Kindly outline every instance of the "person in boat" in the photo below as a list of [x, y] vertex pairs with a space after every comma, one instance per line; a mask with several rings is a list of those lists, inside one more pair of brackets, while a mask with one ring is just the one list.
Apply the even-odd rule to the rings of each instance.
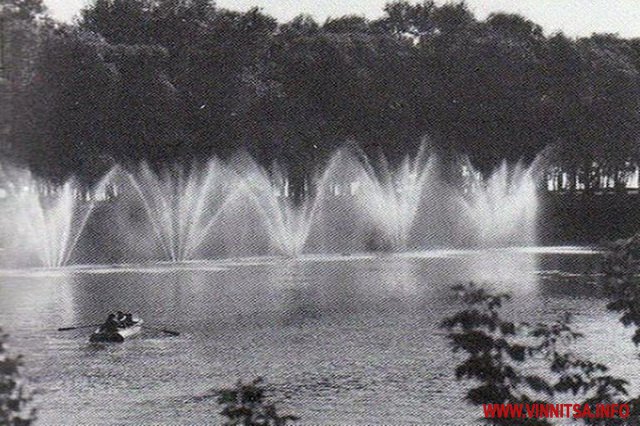
[[106, 333], [115, 333], [117, 332], [119, 327], [119, 323], [116, 318], [115, 314], [111, 313], [108, 317], [104, 324], [102, 325], [101, 330]]
[[116, 321], [119, 323], [121, 327], [125, 327], [126, 326], [125, 322], [126, 320], [126, 316], [122, 311], [118, 311], [116, 315]]
[[134, 325], [133, 314], [131, 313], [126, 313], [125, 316], [124, 322], [123, 322], [125, 327], [129, 327], [133, 325]]

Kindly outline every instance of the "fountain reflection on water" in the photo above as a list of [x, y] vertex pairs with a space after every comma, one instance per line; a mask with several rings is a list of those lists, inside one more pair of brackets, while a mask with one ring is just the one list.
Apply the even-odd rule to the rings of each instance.
[[[505, 162], [485, 181], [467, 164], [465, 185], [455, 186], [441, 178], [435, 157], [423, 146], [416, 155], [406, 157], [395, 167], [384, 158], [374, 163], [359, 149], [341, 148], [309, 182], [309, 190], [304, 197], [295, 198], [290, 195], [287, 173], [276, 164], [268, 170], [244, 153], [224, 162], [215, 158], [204, 165], [155, 169], [144, 163], [134, 170], [114, 168], [90, 190], [84, 190], [72, 180], [55, 187], [41, 183], [29, 173], [5, 168], [1, 179], [7, 193], [2, 201], [6, 212], [2, 225], [4, 258], [25, 257], [25, 252], [37, 255], [41, 266], [58, 267], [69, 263], [98, 200], [104, 200], [107, 207], [100, 209], [102, 221], [113, 221], [122, 208], [139, 204], [144, 226], [131, 221], [100, 232], [117, 234], [106, 246], [136, 230], [151, 242], [133, 247], [143, 251], [154, 245], [159, 248], [161, 259], [175, 262], [218, 256], [211, 247], [222, 245], [228, 249], [240, 245], [244, 234], [248, 240], [245, 244], [259, 254], [280, 254], [296, 256], [306, 252], [329, 252], [385, 250], [398, 251], [427, 249], [433, 247], [497, 247], [535, 244], [537, 203], [535, 167], [518, 164], [510, 169]], [[99, 241], [102, 235], [92, 230], [90, 237]], [[266, 240], [264, 248], [258, 242], [261, 236]]]

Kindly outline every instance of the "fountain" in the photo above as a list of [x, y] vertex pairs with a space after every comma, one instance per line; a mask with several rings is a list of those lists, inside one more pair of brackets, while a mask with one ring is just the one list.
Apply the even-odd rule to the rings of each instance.
[[368, 215], [383, 235], [385, 245], [394, 251], [405, 250], [409, 242], [413, 225], [419, 212], [425, 191], [428, 186], [432, 186], [435, 182], [435, 162], [423, 145], [414, 158], [406, 156], [397, 168], [393, 168], [383, 156], [377, 169], [365, 158], [361, 172], [358, 188], [358, 198], [364, 213]]
[[[485, 180], [468, 162], [462, 166], [464, 185], [446, 183], [439, 175], [440, 166], [424, 145], [414, 156], [407, 156], [396, 166], [384, 158], [374, 163], [358, 148], [338, 149], [324, 167], [308, 179], [306, 196], [298, 200], [290, 195], [287, 173], [276, 164], [267, 170], [247, 154], [239, 154], [226, 162], [213, 158], [208, 163], [155, 169], [145, 163], [132, 170], [116, 169], [111, 171], [90, 191], [84, 190], [72, 179], [57, 187], [40, 181], [27, 172], [10, 168], [3, 169], [0, 178], [6, 194], [0, 201], [6, 213], [0, 221], [4, 250], [3, 259], [37, 257], [40, 265], [58, 267], [68, 264], [79, 241], [94, 251], [82, 254], [92, 262], [98, 257], [110, 262], [164, 259], [173, 262], [233, 255], [283, 254], [290, 257], [310, 253], [420, 250], [430, 248], [498, 247], [535, 244], [537, 203], [535, 166], [524, 167], [521, 163], [510, 169], [505, 162]], [[88, 226], [89, 218], [100, 197], [106, 199]], [[91, 239], [82, 239], [84, 229]], [[111, 197], [104, 192], [111, 187]]]
[[[505, 161], [501, 166], [493, 172], [487, 180], [483, 181], [477, 179], [469, 188], [467, 194], [460, 196], [460, 202], [466, 222], [471, 224], [476, 245], [483, 247], [494, 247], [520, 245], [535, 245], [536, 235], [537, 193], [534, 175], [535, 164], [529, 167], [524, 167], [520, 162], [510, 171]], [[480, 175], [468, 163], [467, 168], [470, 176]]]
[[276, 163], [269, 172], [255, 162], [252, 158], [245, 154], [240, 154], [234, 158], [233, 162], [238, 178], [239, 185], [235, 194], [236, 205], [242, 208], [248, 204], [259, 214], [258, 223], [266, 232], [272, 249], [279, 253], [289, 256], [296, 256], [301, 254], [309, 236], [317, 204], [315, 196], [310, 196], [296, 204], [288, 192], [289, 183], [283, 170]]
[[[192, 259], [200, 247], [206, 240], [217, 221], [224, 206], [229, 200], [228, 196], [233, 184], [222, 163], [218, 159], [214, 158], [203, 166], [195, 164], [188, 168], [180, 166], [155, 171], [145, 162], [135, 172], [125, 172], [127, 180], [142, 204], [154, 234], [167, 260], [176, 262]], [[130, 197], [125, 184], [121, 190], [122, 197]]]
[[111, 178], [112, 172], [107, 173], [91, 190], [85, 190], [72, 178], [61, 185], [52, 185], [37, 178], [27, 171], [6, 166], [0, 169], [0, 179], [5, 185], [4, 207], [7, 211], [2, 221], [2, 233], [7, 243], [20, 258], [14, 261], [23, 261], [32, 254], [36, 254], [41, 265], [47, 267], [60, 267], [68, 263], [90, 215], [97, 201], [106, 199], [105, 188]]

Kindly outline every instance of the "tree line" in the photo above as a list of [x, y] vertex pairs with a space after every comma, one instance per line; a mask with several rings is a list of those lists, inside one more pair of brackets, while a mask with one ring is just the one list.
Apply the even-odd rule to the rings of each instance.
[[561, 33], [545, 35], [541, 26], [516, 14], [494, 13], [484, 20], [477, 19], [463, 2], [437, 5], [431, 0], [415, 4], [402, 0], [389, 2], [376, 20], [353, 15], [330, 18], [320, 23], [305, 14], [283, 23], [255, 8], [242, 12], [221, 9], [209, 0], [96, 0], [84, 9], [73, 24], [58, 23], [48, 18], [40, 0], [2, 0], [2, 61], [0, 134], [2, 154], [50, 179], [59, 180], [72, 174], [90, 178], [113, 163], [128, 164], [144, 160], [157, 164], [192, 161], [245, 149], [265, 166], [277, 161], [286, 167], [293, 183], [301, 183], [309, 172], [346, 141], [356, 141], [370, 156], [385, 155], [392, 163], [415, 150], [426, 137], [444, 159], [466, 154], [480, 171], [488, 172], [503, 160], [530, 162], [541, 152], [565, 172], [564, 179], [596, 182], [592, 175], [605, 173], [622, 182], [637, 163], [640, 87], [640, 39], [624, 39], [608, 33], [573, 39]]

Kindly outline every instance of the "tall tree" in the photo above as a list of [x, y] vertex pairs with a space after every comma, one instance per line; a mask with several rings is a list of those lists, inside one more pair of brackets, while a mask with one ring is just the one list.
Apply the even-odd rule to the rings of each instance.
[[116, 70], [103, 59], [109, 45], [94, 34], [79, 32], [69, 28], [60, 28], [46, 37], [36, 59], [33, 81], [23, 92], [20, 100], [14, 102], [17, 110], [12, 135], [20, 160], [37, 173], [58, 181], [76, 173], [100, 173], [101, 170], [89, 171], [92, 165], [89, 160], [97, 160], [101, 153], [103, 143], [113, 124], [109, 117], [112, 106]]
[[15, 112], [13, 107], [21, 92], [30, 81], [32, 77], [35, 57], [40, 42], [41, 34], [46, 23], [44, 6], [41, 0], [1, 0], [0, 6], [0, 109], [0, 154], [9, 155], [15, 146], [9, 137], [11, 130], [11, 123]]

